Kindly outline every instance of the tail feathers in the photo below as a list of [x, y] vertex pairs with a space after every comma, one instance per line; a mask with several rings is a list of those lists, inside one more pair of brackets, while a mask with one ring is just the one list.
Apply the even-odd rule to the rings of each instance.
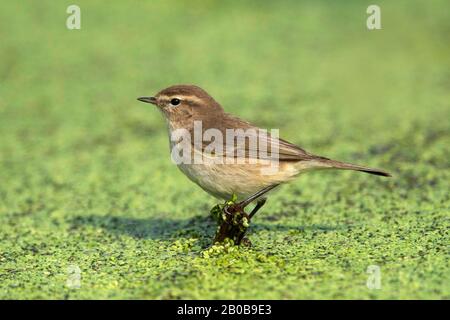
[[337, 161], [329, 159], [324, 158], [319, 161], [325, 165], [324, 167], [340, 169], [347, 170], [353, 170], [367, 173], [380, 176], [388, 177], [392, 177], [393, 176], [389, 173], [383, 170], [368, 167]]

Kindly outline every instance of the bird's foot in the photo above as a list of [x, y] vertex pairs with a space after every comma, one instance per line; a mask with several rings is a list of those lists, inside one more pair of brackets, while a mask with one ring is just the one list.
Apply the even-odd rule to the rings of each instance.
[[[211, 215], [214, 217], [218, 224], [218, 228], [215, 236], [214, 243], [218, 242], [222, 242], [227, 238], [232, 240], [237, 245], [243, 244], [247, 246], [251, 246], [251, 243], [249, 239], [244, 237], [249, 225], [250, 221], [259, 209], [264, 206], [266, 199], [261, 197], [267, 192], [277, 186], [273, 185], [265, 188], [244, 200], [240, 202], [237, 202], [237, 196], [233, 194], [232, 198], [223, 204], [217, 205], [211, 209]], [[257, 201], [256, 205], [253, 209], [250, 214], [247, 214], [244, 209], [248, 205], [255, 200]]]
[[221, 205], [216, 205], [211, 211], [211, 213], [218, 223], [218, 228], [215, 236], [214, 243], [219, 242], [223, 242], [227, 239], [231, 239], [236, 245], [242, 244], [247, 245], [252, 243], [248, 239], [244, 237], [249, 225], [250, 219], [240, 203], [236, 203], [237, 197], [233, 195], [232, 199]]

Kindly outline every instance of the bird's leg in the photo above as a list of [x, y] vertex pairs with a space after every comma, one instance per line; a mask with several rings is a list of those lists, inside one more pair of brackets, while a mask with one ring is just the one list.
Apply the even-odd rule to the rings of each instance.
[[256, 205], [250, 213], [249, 216], [250, 221], [254, 215], [263, 207], [266, 202], [267, 198], [261, 198], [257, 200], [257, 204]]
[[[246, 199], [236, 204], [238, 206], [239, 206], [244, 209], [245, 207], [256, 199], [260, 198], [260, 197], [274, 188], [278, 186], [278, 184], [274, 184], [276, 185], [271, 185], [267, 187], [266, 187], [261, 190], [250, 196]], [[262, 205], [258, 208], [259, 209]]]

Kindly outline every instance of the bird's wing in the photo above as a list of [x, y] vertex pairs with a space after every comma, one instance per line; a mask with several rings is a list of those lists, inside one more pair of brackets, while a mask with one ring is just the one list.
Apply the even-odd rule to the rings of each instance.
[[[209, 141], [202, 141], [202, 152], [208, 152], [213, 151], [215, 156], [240, 157], [262, 159], [277, 159], [281, 161], [297, 161], [312, 160], [322, 158], [311, 154], [296, 145], [277, 137], [272, 136], [268, 131], [259, 128], [245, 121], [230, 115], [226, 115], [220, 123], [215, 122], [212, 126], [205, 126], [204, 131], [209, 128], [218, 129], [222, 134], [223, 139], [222, 144], [222, 149], [213, 147], [219, 144], [214, 138]], [[229, 133], [227, 133], [227, 129], [232, 129], [234, 139], [230, 139]]]
[[[313, 161], [316, 168], [330, 168], [360, 171], [376, 175], [385, 176], [392, 176], [387, 172], [382, 170], [339, 161], [312, 154], [297, 146], [287, 141], [277, 137], [272, 136], [263, 130], [229, 114], [218, 122], [216, 119], [204, 127], [204, 132], [208, 129], [218, 129], [223, 139], [219, 144], [214, 138], [212, 143], [202, 139], [201, 147], [203, 154], [207, 154], [213, 151], [213, 155], [228, 158], [239, 158], [298, 162], [303, 161]], [[228, 141], [227, 136], [226, 129], [234, 129], [233, 134], [234, 140]], [[261, 152], [262, 147], [267, 148], [265, 152]], [[210, 148], [214, 145], [214, 151]], [[220, 145], [223, 148], [215, 148]], [[198, 149], [194, 144], [194, 149]]]

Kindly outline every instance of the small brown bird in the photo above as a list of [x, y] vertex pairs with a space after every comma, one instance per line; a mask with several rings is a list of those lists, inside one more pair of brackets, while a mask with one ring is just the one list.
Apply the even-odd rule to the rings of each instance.
[[[257, 205], [250, 214], [250, 218], [265, 204], [264, 194], [280, 184], [291, 180], [306, 171], [320, 169], [341, 169], [358, 171], [376, 175], [389, 177], [390, 174], [382, 170], [333, 160], [312, 154], [293, 144], [269, 134], [264, 130], [225, 112], [219, 103], [214, 100], [209, 94], [198, 86], [190, 85], [174, 85], [159, 92], [153, 97], [139, 97], [139, 101], [154, 104], [164, 115], [168, 125], [171, 149], [179, 147], [179, 140], [173, 139], [174, 132], [184, 132], [189, 135], [190, 159], [200, 155], [201, 162], [187, 161], [177, 164], [180, 169], [187, 177], [213, 196], [228, 200], [235, 194], [241, 202], [237, 204], [243, 209], [252, 201], [258, 199]], [[207, 152], [212, 139], [202, 139], [199, 144], [195, 137], [196, 123], [201, 123], [201, 135], [211, 131], [218, 135], [227, 136], [228, 131], [235, 132], [235, 139], [245, 143], [236, 144], [234, 140], [230, 152], [224, 152], [230, 145], [229, 141], [218, 141], [215, 136], [216, 149], [211, 152]], [[276, 156], [263, 151], [264, 144], [268, 145], [267, 149], [274, 152]], [[212, 161], [221, 157], [237, 161]], [[269, 173], [262, 170], [269, 167], [277, 169]], [[251, 143], [252, 138], [259, 143]], [[225, 148], [216, 148], [220, 144]]]

